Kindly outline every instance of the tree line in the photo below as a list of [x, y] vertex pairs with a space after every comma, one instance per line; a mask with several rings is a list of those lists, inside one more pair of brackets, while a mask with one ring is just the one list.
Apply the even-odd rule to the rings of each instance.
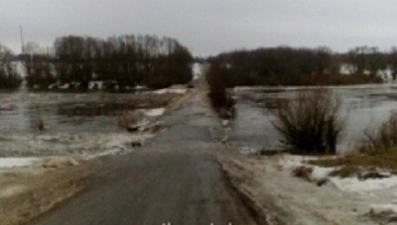
[[[86, 89], [90, 81], [103, 81], [107, 89], [117, 87], [121, 89], [138, 85], [153, 88], [159, 88], [178, 83], [185, 83], [191, 81], [191, 72], [190, 65], [193, 59], [189, 51], [176, 40], [171, 38], [160, 38], [148, 35], [127, 35], [103, 39], [92, 37], [71, 35], [58, 38], [54, 41], [53, 47], [42, 49], [37, 44], [29, 43], [24, 46], [23, 54], [19, 56], [26, 70], [26, 80], [29, 87], [47, 88], [53, 84], [63, 84], [68, 83], [77, 88]], [[209, 59], [212, 68], [208, 77], [210, 84], [215, 83], [219, 86], [232, 87], [238, 85], [311, 85], [346, 84], [380, 82], [378, 75], [388, 68], [395, 80], [397, 76], [397, 47], [393, 47], [390, 51], [381, 51], [376, 47], [362, 46], [350, 49], [347, 53], [334, 53], [329, 47], [307, 48], [294, 48], [281, 46], [272, 48], [261, 48], [253, 50], [243, 50], [220, 54]], [[0, 88], [11, 87], [17, 87], [21, 83], [21, 78], [12, 62], [13, 54], [2, 45], [0, 53]], [[341, 76], [340, 69], [344, 65], [352, 76]]]
[[20, 56], [26, 70], [26, 79], [28, 87], [33, 88], [45, 89], [52, 85], [56, 85], [69, 84], [71, 88], [88, 89], [90, 81], [101, 81], [106, 89], [118, 89], [122, 90], [129, 87], [146, 86], [149, 88], [161, 88], [169, 86], [173, 84], [185, 84], [191, 80], [191, 63], [193, 59], [188, 49], [180, 44], [176, 39], [146, 35], [128, 35], [111, 37], [105, 40], [99, 38], [76, 36], [71, 35], [58, 38], [54, 41], [52, 50], [42, 51], [35, 43], [29, 43], [24, 46], [24, 53]]
[[[376, 47], [362, 46], [350, 49], [347, 53], [335, 53], [329, 48], [324, 46], [315, 48], [296, 48], [281, 46], [282, 47], [260, 48], [252, 50], [241, 50], [224, 53], [209, 58], [211, 68], [207, 76], [207, 80], [209, 84], [210, 90], [209, 94], [213, 104], [217, 108], [227, 107], [232, 105], [231, 100], [227, 98], [226, 89], [238, 86], [242, 86], [265, 85], [269, 86], [302, 85], [339, 85], [373, 83], [378, 83], [383, 81], [382, 76], [386, 76], [385, 71], [388, 69], [394, 79], [396, 79], [397, 73], [397, 48], [393, 48], [389, 51], [382, 52]], [[343, 68], [349, 75], [343, 74], [340, 69]]]
[[[360, 83], [360, 79], [353, 79], [346, 77], [345, 83], [337, 76], [341, 74], [341, 68], [343, 67], [352, 75], [369, 75], [361, 77], [362, 82], [379, 82], [378, 75], [384, 75], [385, 70], [389, 70], [394, 80], [397, 78], [397, 48], [393, 47], [389, 52], [382, 52], [376, 47], [362, 46], [351, 49], [345, 53], [333, 53], [329, 47], [305, 48], [282, 47], [271, 48], [261, 48], [253, 50], [243, 50], [220, 54], [210, 58], [213, 74], [226, 74], [224, 80], [232, 86], [239, 85], [315, 85], [323, 80], [328, 80], [332, 85], [331, 75], [334, 79], [335, 84], [338, 84]], [[211, 79], [217, 79], [212, 76]]]

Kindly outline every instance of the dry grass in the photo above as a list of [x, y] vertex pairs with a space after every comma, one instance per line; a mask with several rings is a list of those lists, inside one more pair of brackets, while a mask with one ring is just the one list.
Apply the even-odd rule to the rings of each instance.
[[324, 159], [309, 161], [310, 164], [326, 167], [338, 167], [340, 168], [329, 175], [333, 176], [348, 177], [354, 175], [358, 175], [358, 177], [362, 179], [375, 178], [380, 178], [384, 176], [376, 172], [379, 170], [385, 170], [390, 171], [394, 174], [397, 174], [397, 112], [393, 112], [387, 120], [376, 127], [368, 128], [364, 131], [364, 133], [367, 139], [359, 152], [355, 152], [341, 157]]
[[313, 169], [311, 167], [301, 166], [296, 168], [292, 171], [292, 175], [296, 177], [298, 177], [310, 182], [311, 180], [311, 174]]
[[396, 149], [397, 145], [397, 112], [393, 112], [387, 120], [382, 123], [378, 126], [373, 128], [367, 128], [364, 132], [367, 139], [361, 150], [368, 151], [389, 151], [393, 149]]
[[330, 176], [339, 177], [345, 178], [354, 176], [355, 175], [360, 174], [362, 172], [360, 168], [360, 167], [349, 165], [345, 165], [347, 166], [343, 166], [338, 169], [334, 171], [329, 174]]
[[0, 198], [0, 211], [2, 212], [0, 215], [0, 224], [15, 225], [24, 224], [28, 221], [55, 207], [63, 201], [82, 191], [85, 185], [84, 180], [90, 175], [98, 170], [100, 168], [94, 168], [86, 164], [82, 164], [74, 167], [68, 167], [56, 169], [45, 169], [41, 170], [36, 168], [37, 174], [32, 173], [32, 168], [27, 168], [15, 169], [9, 173], [15, 176], [5, 176], [4, 174], [0, 174], [0, 180], [10, 186], [21, 186], [26, 187], [26, 190], [11, 196], [4, 198]]
[[367, 179], [370, 174], [367, 171], [387, 170], [393, 173], [397, 173], [397, 150], [393, 151], [384, 151], [360, 153], [353, 153], [343, 156], [335, 158], [331, 158], [315, 160], [308, 161], [309, 164], [325, 167], [340, 167], [329, 175], [333, 176], [348, 177], [353, 175], [357, 175], [363, 179]]
[[143, 117], [143, 113], [140, 111], [135, 111], [131, 112], [125, 112], [118, 116], [118, 125], [122, 128], [127, 128], [140, 122]]
[[371, 209], [369, 213], [365, 214], [365, 215], [373, 220], [378, 222], [378, 224], [382, 225], [391, 224], [395, 224], [396, 221], [397, 223], [397, 216], [396, 212], [392, 211], [393, 210], [388, 210], [377, 212]]

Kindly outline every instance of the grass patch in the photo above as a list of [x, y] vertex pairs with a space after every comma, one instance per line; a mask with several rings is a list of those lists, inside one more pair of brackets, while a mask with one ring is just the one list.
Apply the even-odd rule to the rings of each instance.
[[345, 156], [340, 157], [331, 159], [324, 159], [309, 161], [310, 164], [326, 167], [349, 166], [358, 166], [368, 168], [376, 168], [392, 170], [397, 170], [397, 151], [391, 151], [387, 152], [378, 152], [370, 154], [371, 153], [355, 153], [349, 154]]
[[351, 177], [353, 176], [361, 173], [361, 171], [360, 167], [349, 165], [345, 166], [343, 166], [340, 168], [330, 173], [329, 175], [335, 177], [339, 177], [344, 178]]
[[373, 152], [382, 151], [386, 151], [388, 152], [394, 149], [395, 150], [397, 146], [397, 112], [392, 112], [388, 119], [376, 127], [370, 128], [370, 127], [365, 130], [364, 133], [367, 139], [361, 150]]
[[324, 167], [338, 167], [338, 169], [334, 171], [330, 174], [331, 176], [348, 177], [356, 175], [361, 179], [378, 178], [382, 178], [383, 175], [376, 172], [382, 170], [390, 171], [393, 175], [397, 173], [397, 151], [378, 151], [376, 152], [356, 153], [352, 153], [344, 156], [332, 158], [313, 160], [308, 161], [308, 163], [314, 165]]

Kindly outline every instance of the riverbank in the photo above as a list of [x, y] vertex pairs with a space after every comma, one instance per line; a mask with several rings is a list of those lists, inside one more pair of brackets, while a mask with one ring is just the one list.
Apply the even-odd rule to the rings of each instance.
[[46, 164], [23, 167], [3, 169], [0, 170], [0, 220], [2, 224], [11, 225], [21, 224], [49, 210], [61, 202], [75, 195], [84, 190], [84, 179], [94, 172], [90, 162], [81, 162], [73, 161], [70, 159], [61, 158], [54, 159]]
[[335, 168], [320, 167], [307, 163], [317, 157], [306, 157], [283, 154], [277, 154], [273, 156], [244, 155], [239, 152], [241, 147], [231, 147], [232, 154], [223, 155], [220, 159], [221, 165], [229, 179], [253, 210], [265, 217], [268, 224], [273, 225], [302, 224], [300, 225], [357, 224], [369, 225], [388, 224], [396, 221], [397, 210], [397, 200], [395, 195], [397, 188], [395, 175], [379, 172], [380, 176], [373, 175], [362, 178], [355, 176], [343, 177], [330, 175]]

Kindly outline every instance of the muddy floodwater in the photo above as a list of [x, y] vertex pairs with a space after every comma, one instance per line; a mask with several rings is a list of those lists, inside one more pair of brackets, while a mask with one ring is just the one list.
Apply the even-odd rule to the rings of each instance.
[[[109, 151], [125, 150], [130, 147], [131, 141], [134, 137], [123, 128], [118, 125], [120, 116], [138, 109], [150, 109], [163, 107], [168, 99], [157, 97], [155, 102], [150, 94], [135, 94], [127, 93], [123, 94], [105, 93], [49, 93], [18, 91], [16, 92], [0, 93], [0, 156], [32, 156], [55, 155], [82, 154]], [[44, 126], [44, 131], [38, 130], [41, 120]]]
[[[296, 97], [299, 92], [305, 91], [309, 88], [297, 88], [293, 87], [281, 88], [266, 88], [235, 88], [234, 93], [236, 100], [236, 116], [230, 136], [231, 140], [236, 141], [255, 149], [282, 149], [280, 142], [280, 137], [274, 129], [271, 121], [275, 119], [268, 109], [274, 107], [278, 99], [290, 99]], [[366, 85], [335, 87], [326, 87], [334, 91], [332, 92], [341, 99], [342, 105], [342, 110], [341, 115], [346, 121], [345, 128], [337, 148], [338, 152], [345, 152], [357, 149], [364, 137], [364, 130], [370, 127], [374, 127], [386, 119], [393, 110], [397, 110], [397, 84], [382, 84], [380, 85]]]

